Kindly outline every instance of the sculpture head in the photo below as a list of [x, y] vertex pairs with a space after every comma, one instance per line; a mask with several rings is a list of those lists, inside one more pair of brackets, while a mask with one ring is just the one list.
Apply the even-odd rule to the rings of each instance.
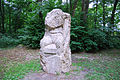
[[47, 15], [45, 19], [45, 25], [50, 28], [56, 28], [62, 26], [64, 24], [64, 20], [63, 15], [64, 17], [63, 12], [63, 11], [59, 9], [55, 9], [53, 10], [47, 14]]

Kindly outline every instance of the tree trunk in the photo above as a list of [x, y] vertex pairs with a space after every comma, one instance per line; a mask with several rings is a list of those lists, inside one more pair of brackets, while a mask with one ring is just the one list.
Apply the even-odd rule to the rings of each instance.
[[1, 17], [2, 15], [2, 20], [1, 18], [2, 22], [2, 32], [4, 33], [5, 32], [4, 27], [4, 13], [5, 15], [4, 10], [4, 0], [2, 0], [2, 12], [1, 10], [2, 14]]
[[67, 13], [69, 11], [68, 8], [69, 10], [68, 5], [68, 0], [66, 0], [67, 7], [66, 8]]
[[1, 0], [0, 1], [0, 31], [1, 33], [2, 25], [1, 27], [1, 22], [2, 16], [1, 18], [2, 13], [1, 8]]
[[119, 0], [115, 0], [113, 10], [112, 11], [110, 24], [112, 26], [110, 28], [114, 27], [114, 21], [115, 11]]
[[89, 0], [82, 0], [82, 10], [83, 14], [82, 18], [83, 16], [83, 20], [86, 24], [87, 20], [87, 17], [89, 5]]
[[42, 0], [37, 0], [37, 2], [42, 2]]
[[72, 14], [72, 2], [73, 1], [69, 0], [70, 2], [70, 14]]
[[98, 4], [98, 0], [96, 0], [96, 9], [95, 20], [95, 29], [97, 26], [97, 12]]
[[9, 7], [9, 31], [11, 34], [11, 13], [10, 4]]
[[[39, 17], [42, 23], [44, 23], [43, 19], [43, 15], [41, 10], [39, 13]], [[38, 0], [36, 1], [42, 3], [42, 0]], [[42, 5], [41, 4], [41, 6], [42, 6]]]
[[76, 15], [75, 14], [75, 8], [76, 10], [78, 0], [75, 0], [74, 3], [73, 7], [72, 16]]
[[87, 19], [87, 17], [89, 5], [89, 0], [86, 0], [85, 3], [86, 3], [85, 8], [85, 22]]
[[[8, 18], [9, 22], [8, 20], [9, 26], [9, 30], [8, 30], [11, 34], [11, 11], [10, 4], [8, 6], [8, 12], [9, 20]], [[9, 4], [10, 2], [10, 0], [8, 0]]]
[[103, 0], [103, 25], [105, 28], [105, 0]]

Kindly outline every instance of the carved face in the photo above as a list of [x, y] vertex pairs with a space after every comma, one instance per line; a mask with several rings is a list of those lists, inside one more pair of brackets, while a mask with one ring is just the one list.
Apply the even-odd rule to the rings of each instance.
[[64, 24], [63, 13], [61, 10], [57, 9], [54, 10], [48, 13], [45, 19], [45, 25], [50, 28], [54, 28], [62, 26]]

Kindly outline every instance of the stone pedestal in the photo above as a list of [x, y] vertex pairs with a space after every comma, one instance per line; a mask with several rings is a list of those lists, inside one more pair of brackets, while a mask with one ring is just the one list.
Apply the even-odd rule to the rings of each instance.
[[40, 49], [40, 59], [42, 67], [45, 72], [50, 73], [57, 74], [63, 72], [68, 72], [70, 70], [71, 62], [71, 52], [69, 44], [70, 44], [70, 32], [71, 22], [71, 18], [70, 14], [66, 13], [59, 9], [53, 9], [52, 11], [48, 13], [45, 19], [45, 25], [46, 25], [44, 37], [41, 39], [40, 44], [41, 48]]

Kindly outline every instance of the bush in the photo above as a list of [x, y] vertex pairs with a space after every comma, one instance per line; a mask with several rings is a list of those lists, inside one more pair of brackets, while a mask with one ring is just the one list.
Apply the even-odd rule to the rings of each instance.
[[115, 48], [120, 49], [120, 38], [118, 37], [111, 36], [109, 40], [109, 44], [113, 45], [109, 48]]
[[96, 42], [95, 42], [91, 39], [90, 38], [88, 35], [89, 34], [86, 28], [81, 26], [77, 26], [79, 25], [81, 21], [77, 20], [76, 18], [72, 18], [71, 21], [72, 22], [71, 25], [71, 42], [70, 47], [71, 45], [71, 49], [73, 52], [88, 51], [92, 51], [93, 49], [96, 50], [98, 49], [97, 46]]
[[[81, 21], [77, 20], [79, 19], [73, 18], [71, 20], [71, 41], [70, 46], [72, 51], [75, 52], [87, 51], [88, 52], [95, 52], [99, 50], [105, 49], [116, 48], [120, 48], [120, 39], [117, 37], [113, 37], [111, 36], [99, 29], [89, 29], [82, 26], [79, 26], [79, 25]], [[24, 24], [24, 28], [18, 30], [19, 36], [19, 40], [20, 38], [21, 43], [31, 48], [40, 48], [40, 44], [39, 46], [40, 41], [42, 38], [44, 34], [44, 27], [45, 25], [39, 21], [38, 20], [37, 18], [34, 18], [29, 21], [28, 22], [25, 26]]]
[[[120, 38], [108, 35], [107, 33], [102, 31], [103, 30], [97, 29], [90, 29], [88, 32], [90, 40], [94, 41], [97, 45], [97, 51], [100, 50], [105, 49], [116, 48], [120, 48]], [[94, 50], [95, 50], [95, 49], [94, 48]]]
[[71, 26], [71, 44], [70, 44], [72, 52], [73, 51], [83, 51], [84, 49], [84, 47], [83, 49], [84, 45], [82, 41], [82, 39], [81, 39], [84, 34], [84, 29], [83, 31], [84, 27], [80, 26]]
[[32, 48], [40, 48], [40, 44], [39, 46], [40, 42], [40, 41], [42, 37], [44, 34], [44, 24], [39, 20], [41, 19], [36, 18], [39, 16], [37, 16], [31, 19], [29, 19], [29, 22], [28, 20], [24, 26], [24, 28], [18, 30], [19, 35], [18, 38], [19, 38], [21, 43], [26, 46]]
[[80, 21], [75, 18], [72, 18], [71, 23], [72, 21], [71, 26], [72, 24], [71, 29], [71, 42], [70, 47], [71, 45], [71, 50], [75, 52], [85, 51], [90, 52], [95, 52], [99, 50], [114, 48], [120, 48], [120, 38], [111, 36], [104, 31], [99, 29], [93, 29], [95, 28], [89, 29], [82, 26], [78, 26], [80, 25]]
[[109, 45], [108, 42], [107, 38], [107, 34], [102, 31], [98, 29], [92, 29], [88, 31], [89, 37], [90, 39], [97, 43], [97, 47], [100, 49], [107, 49]]
[[19, 40], [10, 36], [3, 34], [5, 35], [1, 34], [0, 35], [1, 39], [0, 37], [0, 48], [6, 48], [15, 46], [19, 44]]

